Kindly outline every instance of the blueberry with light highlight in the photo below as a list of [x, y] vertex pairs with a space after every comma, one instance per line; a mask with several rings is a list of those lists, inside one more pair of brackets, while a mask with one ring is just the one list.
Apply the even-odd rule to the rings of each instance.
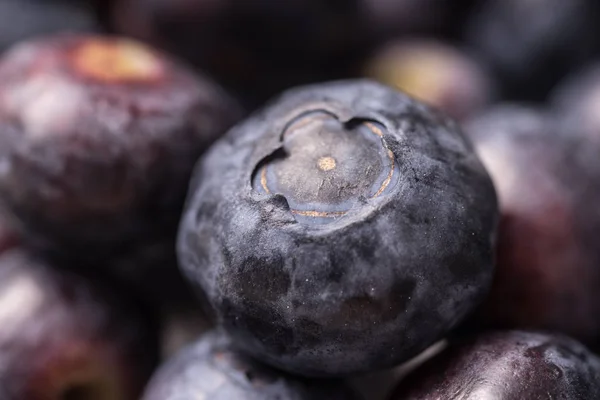
[[62, 34], [21, 42], [2, 55], [0, 67], [0, 199], [21, 223], [28, 239], [39, 247], [87, 256], [93, 260], [129, 243], [154, 240], [175, 235], [189, 176], [196, 160], [209, 144], [235, 122], [240, 112], [238, 106], [215, 83], [192, 72], [161, 52], [136, 41], [115, 36]]
[[467, 140], [451, 120], [400, 92], [367, 80], [331, 82], [291, 90], [233, 129], [213, 146], [196, 167], [179, 233], [178, 252], [181, 267], [194, 286], [206, 292], [220, 322], [245, 352], [284, 370], [311, 376], [342, 375], [392, 366], [407, 360], [446, 334], [479, 302], [489, 288], [492, 272], [492, 249], [497, 216], [496, 194], [488, 175]]
[[266, 366], [236, 351], [230, 339], [220, 331], [214, 331], [204, 335], [194, 343], [182, 349], [157, 370], [146, 389], [143, 400], [170, 400], [199, 399], [222, 400], [361, 400], [360, 396], [341, 382], [336, 380], [309, 380], [289, 375]]
[[577, 341], [565, 336], [522, 331], [498, 331], [462, 339], [429, 360], [422, 366], [418, 368], [401, 382], [389, 400], [438, 400], [442, 399], [465, 400], [493, 399], [504, 400], [540, 400], [544, 399], [577, 400], [600, 399], [600, 359]]
[[103, 282], [79, 275], [47, 262], [21, 248], [16, 248], [3, 252], [0, 256], [0, 370], [0, 398], [8, 400], [137, 400], [157, 361], [158, 345], [155, 333], [156, 326], [146, 314], [145, 308], [141, 308]]

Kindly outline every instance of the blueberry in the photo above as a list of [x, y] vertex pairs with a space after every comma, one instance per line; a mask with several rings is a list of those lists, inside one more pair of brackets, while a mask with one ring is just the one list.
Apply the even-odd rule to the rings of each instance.
[[21, 223], [21, 229], [32, 243], [41, 248], [81, 255], [91, 259], [106, 255], [133, 242], [145, 242], [175, 235], [190, 173], [197, 158], [213, 140], [235, 122], [240, 109], [219, 87], [208, 80], [193, 74], [185, 67], [158, 51], [132, 40], [112, 36], [71, 34], [43, 37], [20, 43], [6, 53], [0, 61], [0, 198]]
[[565, 336], [555, 336], [539, 333], [517, 331], [493, 332], [464, 339], [454, 344], [405, 379], [389, 400], [488, 399], [516, 400], [529, 399], [548, 399], [581, 400], [595, 399], [600, 397], [600, 359], [579, 343]]
[[217, 331], [205, 334], [193, 344], [183, 349], [157, 371], [146, 389], [143, 400], [171, 400], [204, 398], [214, 400], [358, 400], [360, 396], [338, 381], [312, 381], [291, 376], [265, 366], [237, 352], [227, 336]]
[[486, 326], [522, 329], [543, 329], [563, 332], [589, 345], [597, 344], [600, 333], [600, 321], [594, 317], [600, 312], [600, 253], [597, 239], [600, 234], [600, 213], [595, 206], [600, 199], [600, 164], [598, 160], [599, 145], [556, 121], [556, 117], [549, 112], [521, 105], [507, 104], [497, 106], [469, 123], [466, 128], [482, 161], [492, 177], [498, 193], [501, 215], [498, 237], [496, 273], [490, 295], [476, 318]]
[[205, 291], [220, 321], [247, 352], [282, 369], [308, 375], [339, 375], [393, 366], [413, 356], [438, 339], [461, 320], [486, 293], [492, 274], [492, 245], [497, 216], [496, 194], [490, 179], [471, 146], [453, 122], [424, 105], [388, 87], [365, 80], [321, 84], [290, 90], [269, 106], [232, 129], [200, 162], [191, 183], [187, 206], [179, 229], [178, 252], [181, 267], [194, 286]]
[[146, 316], [146, 310], [117, 292], [116, 288], [94, 278], [79, 275], [49, 263], [20, 247], [0, 254], [0, 366], [0, 398], [15, 400], [133, 400], [138, 398], [157, 361], [157, 343], [154, 324]]

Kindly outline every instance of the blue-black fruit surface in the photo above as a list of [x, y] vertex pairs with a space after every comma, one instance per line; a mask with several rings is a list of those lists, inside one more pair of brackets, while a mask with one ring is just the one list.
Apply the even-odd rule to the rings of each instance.
[[[488, 290], [493, 272], [493, 245], [498, 214], [496, 195], [489, 176], [456, 124], [428, 107], [395, 90], [367, 80], [329, 82], [290, 90], [229, 132], [198, 163], [190, 188], [178, 238], [179, 263], [190, 282], [206, 293], [222, 325], [234, 336], [236, 345], [261, 360], [287, 371], [312, 376], [343, 375], [393, 366], [407, 360], [444, 336], [476, 306]], [[293, 187], [282, 185], [284, 193], [266, 192], [260, 183], [263, 165], [276, 169], [278, 162], [290, 161], [285, 135], [300, 118], [323, 118], [336, 120], [350, 134], [358, 134], [357, 125], [377, 126], [382, 153], [393, 159], [393, 172], [376, 194], [352, 192], [357, 197], [340, 203], [317, 196], [321, 209], [338, 207], [336, 217], [326, 219], [302, 216]], [[352, 156], [337, 165], [357, 162]], [[364, 183], [360, 175], [353, 190]]]
[[204, 398], [214, 400], [360, 400], [360, 396], [338, 380], [309, 380], [289, 375], [271, 368], [235, 351], [228, 336], [217, 330], [207, 333], [194, 343], [181, 350], [177, 354], [158, 369], [147, 388], [143, 400], [171, 400]]

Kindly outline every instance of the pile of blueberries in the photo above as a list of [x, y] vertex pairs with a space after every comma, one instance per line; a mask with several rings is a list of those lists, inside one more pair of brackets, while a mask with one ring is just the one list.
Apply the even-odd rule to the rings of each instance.
[[0, 400], [595, 400], [600, 398], [600, 296], [600, 2], [593, 0], [0, 0]]

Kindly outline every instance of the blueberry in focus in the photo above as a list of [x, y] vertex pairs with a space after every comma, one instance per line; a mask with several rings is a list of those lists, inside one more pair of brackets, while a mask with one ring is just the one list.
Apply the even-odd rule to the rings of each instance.
[[145, 319], [145, 312], [104, 285], [49, 264], [22, 249], [14, 249], [0, 254], [0, 365], [0, 398], [15, 400], [137, 400], [156, 363], [157, 347], [153, 323]]
[[498, 234], [496, 270], [490, 294], [475, 318], [486, 327], [551, 330], [565, 333], [588, 345], [597, 345], [600, 334], [600, 320], [594, 317], [600, 313], [600, 254], [598, 243], [600, 232], [600, 213], [596, 205], [600, 199], [600, 164], [598, 160], [599, 144], [557, 122], [557, 118], [546, 111], [515, 104], [503, 104], [492, 109], [467, 124], [466, 128], [482, 161], [492, 177], [498, 194], [501, 216]]
[[364, 52], [366, 36], [362, 27], [364, 23], [360, 7], [361, 0], [246, 0], [242, 1], [226, 0], [116, 0], [113, 12], [113, 27], [118, 33], [144, 40], [181, 57], [205, 71], [249, 104], [260, 104], [273, 95], [291, 86], [347, 75]]
[[465, 137], [451, 120], [400, 92], [368, 80], [334, 82], [292, 89], [233, 129], [210, 149], [199, 163], [192, 179], [187, 205], [179, 228], [178, 251], [180, 266], [194, 287], [204, 290], [219, 320], [245, 352], [284, 370], [311, 376], [341, 375], [394, 366], [412, 357], [440, 338], [483, 298], [491, 281], [493, 237], [498, 213], [493, 184]]
[[95, 18], [93, 7], [87, 2], [83, 1], [63, 2], [43, 0], [0, 0], [0, 54], [18, 42], [45, 35], [55, 34], [61, 32], [95, 32], [101, 30]]
[[119, 37], [87, 35], [57, 35], [20, 43], [4, 54], [0, 62], [0, 199], [21, 223], [27, 237], [39, 247], [57, 249], [93, 257], [111, 252], [113, 248], [159, 236], [174, 236], [192, 167], [197, 158], [212, 141], [234, 123], [239, 113], [238, 107], [220, 88], [205, 78], [196, 76], [167, 56], [140, 43]]
[[597, 22], [600, 15], [600, 4], [594, 0], [541, 0], [533, 1], [511, 0], [484, 0], [479, 7], [476, 7], [470, 20], [465, 26], [464, 34], [465, 44], [473, 50], [476, 55], [494, 71], [501, 82], [504, 96], [511, 99], [543, 101], [553, 86], [573, 68], [589, 60], [600, 50], [600, 39]]
[[367, 76], [393, 87], [436, 107], [457, 120], [464, 120], [484, 108], [493, 99], [495, 89], [492, 79], [485, 69], [465, 52], [444, 42], [428, 39], [395, 40], [388, 43], [376, 52], [365, 68]]
[[519, 331], [506, 331], [504, 332], [492, 332], [464, 339], [452, 345], [401, 382], [390, 400], [487, 399], [517, 400], [528, 399], [548, 399], [581, 400], [595, 399], [600, 397], [600, 359], [577, 341], [565, 336]]
[[263, 365], [237, 352], [228, 337], [219, 331], [213, 331], [204, 335], [192, 344], [183, 349], [158, 369], [146, 389], [143, 400], [171, 400], [204, 398], [214, 400], [359, 400], [360, 396], [340, 382], [321, 380], [313, 381], [291, 376]]

